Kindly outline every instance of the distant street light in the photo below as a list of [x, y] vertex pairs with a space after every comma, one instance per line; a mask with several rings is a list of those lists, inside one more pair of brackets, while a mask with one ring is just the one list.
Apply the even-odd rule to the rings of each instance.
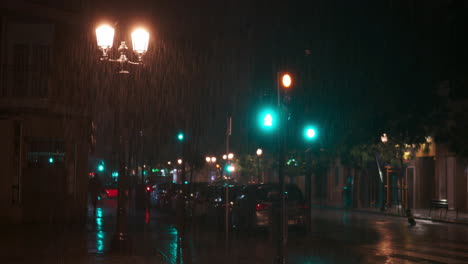
[[215, 163], [217, 159], [215, 158], [217, 157], [211, 157], [211, 162], [214, 163]]
[[225, 154], [221, 157], [225, 160], [227, 159], [227, 155]]
[[[140, 28], [136, 30], [131, 34], [133, 51], [137, 58], [137, 62], [133, 62], [129, 59], [128, 52], [128, 48], [125, 41], [121, 41], [118, 48], [119, 56], [116, 60], [109, 58], [109, 52], [113, 45], [115, 29], [108, 25], [102, 25], [96, 28], [96, 38], [98, 47], [102, 52], [100, 60], [104, 62], [114, 62], [119, 64], [119, 74], [128, 74], [129, 72], [126, 68], [128, 64], [137, 65], [142, 65], [144, 56], [148, 48], [149, 38], [149, 33], [145, 30]], [[118, 179], [117, 217], [116, 233], [113, 238], [113, 246], [122, 249], [128, 249], [129, 245], [128, 226], [128, 204], [129, 176], [125, 155], [127, 153], [126, 148], [127, 141], [125, 132], [120, 135], [120, 157], [119, 159], [121, 175]], [[123, 119], [120, 114], [123, 103], [115, 101], [115, 115]], [[122, 125], [126, 120], [116, 120], [120, 127], [117, 128], [117, 131], [124, 131]], [[118, 99], [123, 100], [124, 98], [118, 96]]]
[[259, 150], [258, 148], [256, 152], [257, 156], [261, 156], [263, 154], [263, 150], [259, 148]]
[[171, 161], [168, 161], [167, 164], [170, 165], [171, 165]]
[[381, 137], [381, 142], [384, 143], [388, 142], [388, 137], [386, 133], [384, 133]]
[[210, 157], [207, 157], [205, 158], [206, 162], [209, 162], [207, 163], [211, 162], [211, 158]]
[[257, 156], [257, 172], [258, 170], [257, 181], [259, 183], [263, 183], [264, 181], [262, 176], [263, 174], [261, 170], [260, 163], [260, 157], [263, 153], [263, 150], [259, 148], [258, 148], [256, 152]]
[[234, 158], [234, 154], [233, 153], [229, 153], [228, 155], [228, 159], [231, 160]]
[[182, 159], [178, 159], [177, 162], [179, 165], [182, 164]]

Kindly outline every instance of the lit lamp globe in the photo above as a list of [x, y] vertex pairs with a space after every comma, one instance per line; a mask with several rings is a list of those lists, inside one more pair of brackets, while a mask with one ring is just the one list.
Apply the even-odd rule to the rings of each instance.
[[205, 159], [207, 163], [208, 161], [208, 164], [211, 160], [211, 158], [210, 157], [206, 157]]
[[233, 159], [234, 155], [233, 153], [229, 153], [228, 156], [229, 161], [230, 160]]
[[103, 53], [102, 58], [104, 59], [108, 57], [107, 52], [112, 46], [113, 45], [114, 31], [115, 33], [114, 28], [108, 25], [102, 25], [97, 28], [96, 29], [96, 34], [97, 44], [100, 49], [101, 49]]
[[138, 57], [139, 62], [140, 61], [142, 60], [142, 56], [147, 52], [148, 48], [149, 38], [149, 34], [146, 30], [142, 29], [138, 29], [131, 33], [132, 40], [132, 44], [133, 50]]
[[215, 158], [217, 157], [211, 157], [211, 162], [215, 163], [217, 159]]
[[263, 153], [262, 149], [259, 148], [259, 150], [258, 148], [256, 152], [257, 156], [261, 156]]
[[384, 143], [388, 142], [388, 137], [386, 133], [384, 133], [381, 137], [381, 142]]

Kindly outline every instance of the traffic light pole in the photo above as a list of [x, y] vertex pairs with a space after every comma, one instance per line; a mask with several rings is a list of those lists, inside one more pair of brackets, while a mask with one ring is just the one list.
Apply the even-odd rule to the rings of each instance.
[[281, 264], [285, 263], [285, 257], [286, 233], [287, 231], [285, 223], [285, 194], [284, 171], [284, 151], [285, 129], [286, 121], [282, 104], [281, 90], [280, 79], [281, 75], [278, 71], [277, 76], [277, 104], [279, 121], [278, 138], [278, 170], [279, 186], [280, 190], [279, 195], [279, 206], [278, 227], [278, 247], [277, 252], [278, 252], [276, 264]]
[[[225, 186], [225, 234], [226, 250], [228, 253], [229, 245], [228, 247], [229, 239], [229, 211], [230, 207], [229, 194], [229, 185], [230, 173], [232, 172], [228, 172], [227, 176], [228, 174], [227, 180]], [[226, 142], [226, 155], [228, 155], [229, 155], [229, 142], [230, 136], [232, 132], [232, 118], [229, 116], [227, 120]], [[227, 161], [229, 165], [228, 166], [232, 165], [230, 160], [227, 156]]]

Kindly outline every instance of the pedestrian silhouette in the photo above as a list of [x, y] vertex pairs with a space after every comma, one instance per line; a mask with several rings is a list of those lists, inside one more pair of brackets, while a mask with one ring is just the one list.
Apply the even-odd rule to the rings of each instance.
[[416, 222], [412, 213], [410, 209], [407, 209], [406, 211], [406, 215], [408, 219], [408, 223], [412, 226], [415, 226], [416, 224]]
[[95, 216], [98, 199], [98, 198], [101, 194], [105, 192], [103, 185], [100, 180], [97, 173], [91, 173], [90, 176], [88, 184], [88, 189], [90, 193], [91, 200], [93, 208], [93, 213]]

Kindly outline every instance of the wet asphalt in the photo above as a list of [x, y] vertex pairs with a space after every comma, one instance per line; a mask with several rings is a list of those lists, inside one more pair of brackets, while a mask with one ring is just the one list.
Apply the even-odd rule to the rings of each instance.
[[[197, 219], [186, 223], [185, 235], [181, 234], [176, 226], [175, 214], [155, 209], [147, 210], [130, 209], [128, 226], [129, 242], [125, 249], [117, 249], [112, 242], [116, 231], [116, 200], [105, 200], [100, 202], [95, 215], [89, 209], [86, 226], [62, 225], [34, 225], [6, 226], [4, 233], [0, 238], [0, 263], [129, 263], [133, 264], [146, 263], [275, 263], [278, 243], [276, 237], [268, 230], [239, 231], [231, 229], [227, 240], [223, 227], [208, 219]], [[329, 209], [313, 209], [313, 218], [310, 232], [300, 229], [289, 229], [285, 253], [286, 263], [308, 264], [335, 263], [468, 263], [468, 226], [419, 220], [416, 226], [411, 227], [405, 218], [375, 214]]]

